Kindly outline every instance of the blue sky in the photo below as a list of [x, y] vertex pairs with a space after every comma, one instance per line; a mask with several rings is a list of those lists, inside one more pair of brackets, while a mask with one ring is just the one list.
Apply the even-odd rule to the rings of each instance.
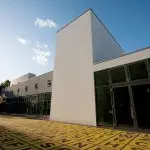
[[56, 31], [73, 19], [73, 18], [78, 16], [82, 13], [88, 8], [92, 8], [97, 15], [106, 26], [124, 50], [125, 52], [129, 52], [146, 47], [150, 46], [150, 1], [148, 0], [140, 1], [142, 0], [0, 0], [0, 56], [1, 54], [0, 62], [1, 66], [0, 73], [0, 82], [6, 79], [13, 79], [18, 77], [26, 73], [30, 72], [34, 73], [38, 75], [49, 71], [53, 69], [55, 52], [56, 35]]

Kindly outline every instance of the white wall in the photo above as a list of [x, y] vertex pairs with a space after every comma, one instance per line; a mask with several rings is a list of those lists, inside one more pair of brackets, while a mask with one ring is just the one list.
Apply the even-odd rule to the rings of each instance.
[[124, 53], [123, 51], [116, 41], [105, 27], [95, 15], [94, 13], [91, 14], [92, 20], [92, 37], [93, 53], [93, 61], [94, 63], [104, 60], [110, 59], [115, 57], [118, 56], [122, 55]]
[[93, 67], [93, 71], [96, 72], [94, 71], [98, 71], [114, 67], [130, 63], [138, 61], [145, 59], [150, 58], [150, 48], [149, 48], [139, 51], [129, 54], [123, 56], [110, 60], [95, 64]]
[[[53, 72], [50, 72], [43, 74], [39, 76], [34, 77], [24, 82], [19, 83], [15, 85], [8, 87], [4, 90], [8, 91], [12, 91], [13, 90], [14, 95], [18, 96], [22, 96], [31, 95], [42, 93], [51, 92], [52, 90], [52, 86], [50, 87], [47, 86], [47, 81], [50, 80], [52, 81]], [[36, 91], [35, 86], [36, 83], [38, 83], [38, 87], [39, 87]], [[28, 90], [26, 93], [25, 90], [25, 86], [28, 86]], [[19, 87], [20, 91], [19, 89], [19, 95], [17, 91]]]
[[52, 95], [51, 110], [50, 115], [51, 113], [50, 119], [53, 120], [65, 122], [81, 124], [90, 125], [96, 126], [95, 98], [94, 89], [93, 65], [92, 43], [91, 22], [91, 11], [89, 10], [81, 16], [59, 31], [56, 36], [56, 56], [54, 69], [53, 82]]
[[29, 73], [28, 74], [24, 74], [26, 75], [20, 77], [16, 79], [11, 81], [11, 85], [14, 85], [19, 83], [24, 82], [31, 78], [37, 76], [35, 74]]

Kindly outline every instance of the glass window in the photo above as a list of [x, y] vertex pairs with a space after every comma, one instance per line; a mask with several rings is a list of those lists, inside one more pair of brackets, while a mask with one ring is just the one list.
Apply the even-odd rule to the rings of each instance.
[[47, 86], [50, 87], [51, 87], [51, 80], [48, 80], [47, 82]]
[[150, 57], [148, 60], [150, 66]]
[[95, 84], [96, 86], [107, 85], [109, 84], [109, 79], [107, 70], [103, 70], [105, 71], [99, 71], [94, 73]]
[[119, 68], [115, 68], [110, 71], [111, 73], [111, 77], [112, 83], [114, 83], [125, 82], [126, 80], [125, 72], [124, 67], [117, 67]]
[[35, 89], [38, 89], [38, 83], [35, 84]]
[[98, 125], [102, 123], [102, 124], [105, 123], [112, 124], [112, 119], [113, 121], [112, 115], [112, 111], [111, 100], [110, 91], [109, 87], [99, 88], [100, 87], [96, 88], [96, 107], [97, 121]]
[[18, 93], [19, 93], [20, 89], [18, 87], [17, 92]]
[[123, 86], [125, 87], [121, 87], [113, 88], [114, 98], [115, 103], [115, 107], [116, 115], [117, 125], [123, 124], [124, 125], [131, 126], [133, 125], [133, 121], [131, 115], [131, 111], [130, 100], [129, 91], [127, 86]]
[[148, 78], [148, 74], [146, 66], [147, 65], [143, 62], [136, 62], [138, 63], [130, 64], [128, 66], [130, 75], [130, 79], [132, 80], [136, 80], [141, 79]]
[[25, 86], [25, 92], [28, 92], [28, 86]]

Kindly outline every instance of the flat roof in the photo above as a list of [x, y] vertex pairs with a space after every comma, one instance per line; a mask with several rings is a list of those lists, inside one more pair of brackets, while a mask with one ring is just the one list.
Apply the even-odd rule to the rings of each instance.
[[120, 66], [122, 65], [131, 63], [142, 60], [149, 58], [150, 58], [150, 47], [148, 47], [134, 51], [133, 52], [124, 54], [118, 57], [113, 58], [113, 59], [101, 61], [94, 64], [93, 72], [94, 70], [94, 72], [97, 71], [104, 70], [106, 69], [115, 67]]
[[14, 84], [8, 87], [14, 86], [18, 86], [20, 84], [31, 81], [37, 78], [37, 79], [41, 77], [42, 76], [44, 76], [48, 74], [52, 74], [53, 76], [53, 70], [50, 71], [42, 74], [41, 74], [37, 76], [35, 76], [31, 78], [30, 78], [27, 80]]
[[128, 55], [139, 52], [140, 51], [142, 51], [146, 49], [150, 49], [150, 47], [146, 47], [144, 48], [138, 49], [134, 51], [127, 53], [125, 53], [119, 56], [117, 56], [113, 58], [104, 60], [94, 63], [94, 65], [108, 61], [118, 58]]

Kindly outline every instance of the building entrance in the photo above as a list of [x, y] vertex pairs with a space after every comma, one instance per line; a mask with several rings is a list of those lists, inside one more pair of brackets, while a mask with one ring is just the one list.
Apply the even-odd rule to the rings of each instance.
[[129, 95], [128, 88], [126, 85], [125, 87], [121, 87], [115, 88], [113, 90], [114, 96], [115, 108], [116, 114], [116, 118], [117, 126], [124, 126], [131, 127], [133, 126], [133, 122], [131, 114], [130, 96]]
[[[97, 122], [102, 121], [100, 122], [104, 122], [107, 121], [100, 118], [105, 118], [107, 117], [103, 114], [108, 114], [105, 112], [111, 112], [111, 111], [107, 110], [105, 105], [108, 105], [108, 108], [112, 108], [112, 111], [113, 124], [111, 124], [115, 127], [127, 127], [137, 129], [137, 128], [146, 129], [150, 129], [150, 121], [149, 117], [150, 113], [150, 59], [146, 59], [148, 60], [144, 60], [111, 68], [104, 70], [94, 72], [95, 87], [96, 91], [95, 90], [96, 96], [96, 102], [97, 118]], [[106, 86], [109, 92], [105, 92], [107, 91], [105, 90]]]
[[97, 124], [100, 125], [112, 125], [113, 121], [112, 107], [111, 102], [111, 98], [110, 91], [109, 87], [102, 87], [100, 88], [96, 88], [97, 93], [96, 96], [96, 102], [97, 118]]
[[145, 84], [143, 85], [138, 85], [132, 86], [133, 99], [134, 99], [136, 113], [137, 119], [137, 121], [139, 128], [145, 128], [150, 129], [150, 121], [149, 117], [150, 113], [150, 84]]

